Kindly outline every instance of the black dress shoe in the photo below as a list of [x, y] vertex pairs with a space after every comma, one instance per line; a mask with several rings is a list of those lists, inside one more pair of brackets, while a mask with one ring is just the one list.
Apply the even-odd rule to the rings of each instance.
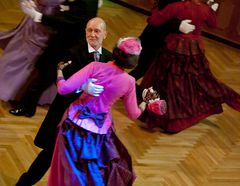
[[11, 109], [10, 108], [9, 113], [16, 116], [22, 116], [31, 117], [35, 114], [34, 113], [28, 112], [24, 109], [22, 108], [13, 108], [15, 109]]

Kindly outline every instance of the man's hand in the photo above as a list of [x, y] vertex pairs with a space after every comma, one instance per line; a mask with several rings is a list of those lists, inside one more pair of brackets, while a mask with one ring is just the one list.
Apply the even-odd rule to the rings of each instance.
[[180, 25], [179, 28], [179, 29], [182, 33], [187, 34], [195, 30], [195, 25], [189, 24], [193, 21], [189, 20], [183, 20]]
[[217, 3], [215, 3], [211, 5], [211, 9], [216, 12], [219, 6], [219, 4]]
[[36, 22], [41, 22], [41, 20], [42, 14], [35, 9], [36, 8], [36, 4], [31, 0], [27, 1], [27, 0], [23, 1], [21, 1], [20, 6], [21, 4], [21, 8], [24, 13], [29, 16]]
[[219, 3], [217, 3], [213, 0], [208, 0], [207, 3], [211, 8], [212, 10], [216, 12], [219, 6]]
[[82, 90], [87, 93], [93, 96], [98, 96], [103, 92], [104, 88], [103, 86], [94, 84], [95, 81], [96, 83], [97, 79], [93, 78], [89, 78], [91, 79], [88, 79], [88, 81], [82, 85], [81, 90]]
[[101, 8], [103, 4], [103, 0], [98, 0], [98, 8]]
[[62, 12], [71, 10], [69, 9], [71, 8], [67, 5], [59, 5], [61, 13]]

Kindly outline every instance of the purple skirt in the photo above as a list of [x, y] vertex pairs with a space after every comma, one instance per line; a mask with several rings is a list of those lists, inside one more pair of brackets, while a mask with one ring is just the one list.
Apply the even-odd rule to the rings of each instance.
[[61, 126], [60, 129], [55, 147], [48, 183], [49, 186], [68, 186], [66, 185], [83, 186], [128, 186], [132, 185], [135, 179], [135, 175], [132, 166], [132, 161], [128, 152], [111, 128], [107, 134], [97, 134], [86, 130], [74, 124], [70, 120], [66, 119]]

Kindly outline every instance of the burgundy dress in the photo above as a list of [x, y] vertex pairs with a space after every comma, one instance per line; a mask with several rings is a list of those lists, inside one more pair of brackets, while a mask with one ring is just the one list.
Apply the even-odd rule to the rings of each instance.
[[201, 36], [202, 27], [205, 24], [212, 27], [216, 26], [216, 17], [214, 12], [205, 4], [196, 4], [186, 1], [188, 2], [180, 2], [171, 4], [161, 11], [154, 10], [148, 20], [149, 23], [156, 26], [161, 24], [169, 19], [176, 17], [182, 20], [189, 18], [196, 27], [195, 31], [189, 34], [171, 34], [166, 37], [166, 47], [160, 50], [156, 56], [154, 62], [145, 75], [141, 84], [144, 87], [148, 87], [153, 86], [154, 89], [158, 91], [162, 99], [166, 99], [168, 106], [168, 110], [166, 115], [162, 116], [158, 116], [151, 113], [146, 113], [141, 120], [145, 121], [149, 128], [160, 127], [166, 132], [173, 133], [179, 132], [195, 124], [201, 120], [213, 114], [220, 113], [222, 112], [222, 103], [226, 103], [233, 108], [240, 111], [240, 95], [230, 88], [215, 78], [209, 67], [209, 63], [204, 54], [204, 48]]
[[[0, 32], [0, 47], [4, 50], [0, 58], [0, 99], [5, 101], [14, 100], [19, 100], [21, 96], [24, 92], [26, 87], [30, 80], [31, 75], [33, 72], [35, 63], [38, 58], [42, 53], [47, 44], [48, 39], [50, 34], [49, 29], [40, 24], [36, 23], [29, 17], [25, 16], [21, 22], [14, 29], [4, 32]], [[51, 14], [58, 6], [58, 5], [65, 0], [38, 0], [38, 9], [42, 12], [47, 14]], [[40, 104], [44, 104], [51, 103], [54, 98], [56, 94], [56, 87], [57, 86], [53, 85], [44, 92], [39, 102]]]

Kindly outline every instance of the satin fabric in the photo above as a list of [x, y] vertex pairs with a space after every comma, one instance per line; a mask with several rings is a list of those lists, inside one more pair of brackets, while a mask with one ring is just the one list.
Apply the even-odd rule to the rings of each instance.
[[[20, 100], [25, 91], [27, 86], [30, 82], [31, 76], [34, 72], [34, 65], [38, 58], [46, 47], [50, 35], [49, 28], [42, 25], [33, 21], [29, 16], [25, 16], [18, 25], [14, 28], [8, 31], [0, 32], [0, 47], [4, 50], [0, 58], [0, 99], [5, 101], [14, 100]], [[37, 0], [38, 10], [46, 14], [52, 14], [58, 7], [58, 5], [64, 0]], [[39, 101], [39, 104], [48, 104], [52, 102], [56, 94], [57, 90], [54, 84], [46, 90], [42, 95]]]
[[132, 162], [129, 154], [112, 129], [109, 130], [107, 134], [96, 134], [77, 126], [68, 119], [67, 118], [61, 126], [58, 136], [56, 144], [53, 158], [48, 182], [48, 186], [87, 186], [111, 186], [115, 185], [120, 186], [128, 186], [132, 185], [135, 179], [135, 175], [132, 169]]

